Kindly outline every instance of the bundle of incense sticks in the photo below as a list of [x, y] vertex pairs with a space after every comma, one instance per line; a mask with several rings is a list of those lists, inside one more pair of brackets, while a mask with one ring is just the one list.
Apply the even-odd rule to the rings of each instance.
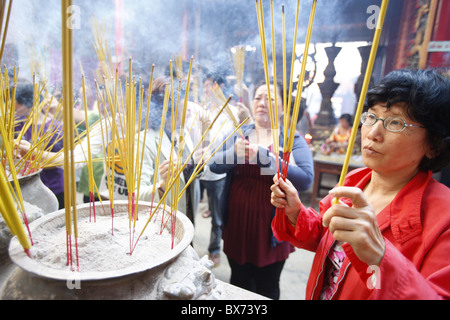
[[6, 224], [12, 235], [17, 236], [18, 239], [24, 250], [29, 257], [32, 258], [30, 251], [32, 245], [25, 231], [24, 227], [17, 210], [13, 197], [14, 192], [10, 184], [7, 179], [3, 166], [0, 170], [0, 191], [1, 195], [0, 202], [0, 212]]
[[239, 101], [242, 102], [243, 100], [243, 85], [244, 81], [245, 59], [245, 50], [244, 46], [236, 46], [231, 49], [233, 61], [234, 71], [236, 78], [236, 84], [238, 85], [239, 89]]
[[[184, 75], [183, 68], [183, 61], [182, 54], [178, 54], [180, 55], [175, 55], [174, 59], [175, 63], [175, 73], [177, 78], [179, 79], [183, 79]], [[172, 73], [171, 76], [173, 76]], [[190, 68], [192, 68], [191, 66]]]
[[[32, 241], [31, 234], [28, 225], [28, 221], [24, 205], [23, 198], [18, 179], [19, 175], [16, 169], [15, 158], [15, 154], [13, 149], [14, 143], [14, 134], [15, 122], [14, 118], [15, 110], [15, 98], [10, 98], [15, 96], [15, 85], [13, 85], [12, 94], [9, 91], [9, 81], [6, 69], [5, 75], [1, 74], [0, 81], [0, 120], [0, 126], [1, 148], [0, 152], [1, 160], [1, 168], [2, 190], [1, 192], [3, 201], [1, 210], [5, 221], [12, 234], [17, 235], [22, 245], [25, 244], [24, 239], [21, 239], [21, 228], [17, 224], [16, 220], [17, 209], [21, 212], [23, 222], [26, 226], [31, 243]], [[14, 70], [14, 84], [17, 80], [17, 74]], [[16, 190], [14, 192], [13, 185]]]
[[27, 43], [27, 52], [30, 62], [29, 61], [30, 67], [31, 75], [37, 75], [45, 84], [48, 80], [45, 62], [48, 57], [48, 53], [47, 49], [40, 50], [37, 47]]
[[[143, 119], [144, 90], [141, 85], [141, 78], [137, 83], [132, 72], [132, 62], [130, 58], [128, 76], [125, 80], [125, 96], [122, 88], [122, 84], [118, 76], [117, 70], [114, 78], [105, 82], [105, 87], [101, 90], [96, 82], [101, 131], [103, 147], [109, 153], [103, 158], [105, 164], [112, 220], [114, 220], [114, 179], [116, 163], [120, 161], [123, 170], [128, 191], [128, 208], [130, 235], [130, 253], [132, 253], [132, 246], [136, 222], [138, 218], [137, 209], [139, 198], [139, 190], [144, 150], [138, 142], [142, 136], [145, 143], [147, 130], [141, 131], [139, 125]], [[147, 127], [150, 108], [151, 94], [153, 82], [154, 65], [152, 71], [148, 90], [147, 113], [145, 119], [145, 128]], [[168, 95], [170, 91], [167, 91], [165, 100], [163, 124], [168, 107]], [[112, 233], [114, 225], [112, 221]]]
[[46, 86], [43, 82], [36, 83], [36, 77], [33, 75], [33, 104], [30, 112], [28, 116], [25, 120], [18, 120], [14, 122], [16, 127], [21, 121], [22, 129], [17, 133], [16, 143], [19, 143], [23, 138], [26, 132], [30, 130], [31, 134], [30, 142], [30, 148], [26, 154], [22, 156], [20, 160], [16, 162], [16, 171], [21, 173], [22, 175], [26, 175], [47, 167], [51, 167], [56, 166], [59, 158], [63, 150], [53, 153], [51, 151], [56, 144], [60, 142], [63, 137], [60, 131], [60, 124], [62, 121], [61, 104], [59, 104], [55, 115], [50, 116], [48, 108], [46, 112], [42, 112], [44, 104], [48, 103], [48, 100], [39, 101], [40, 97], [44, 91]]
[[[305, 42], [305, 46], [304, 50], [303, 57], [301, 64], [301, 71], [298, 79], [298, 83], [296, 96], [294, 104], [294, 108], [292, 113], [292, 117], [289, 128], [288, 132], [286, 127], [284, 132], [289, 134], [289, 138], [287, 142], [287, 147], [284, 153], [285, 155], [284, 160], [285, 166], [282, 173], [284, 178], [286, 177], [290, 154], [292, 151], [297, 122], [299, 114], [301, 100], [301, 96], [303, 89], [304, 79], [305, 77], [307, 60], [313, 25], [316, 10], [317, 0], [313, 0], [308, 26]], [[288, 116], [289, 118], [290, 110], [289, 111], [290, 104], [290, 100], [292, 96], [291, 86], [290, 85], [289, 97], [289, 101], [287, 107], [286, 105], [287, 114], [285, 114], [285, 121]], [[292, 73], [291, 75], [291, 84], [292, 82]], [[285, 137], [288, 135], [286, 133]]]
[[8, 71], [5, 67], [5, 73], [0, 73], [0, 117], [5, 133], [1, 135], [2, 143], [0, 152], [3, 167], [5, 168], [8, 159], [5, 153], [6, 145], [13, 145], [14, 141], [15, 115], [15, 99], [10, 97], [15, 97], [16, 91], [17, 75], [17, 71], [14, 67], [14, 79], [12, 79], [12, 86], [10, 86], [10, 80], [8, 75]]
[[[298, 117], [303, 86], [306, 69], [306, 60], [308, 53], [311, 37], [317, 1], [313, 0], [305, 42], [305, 46], [302, 64], [298, 82], [299, 83], [293, 107], [292, 117], [290, 117], [291, 112], [290, 108], [291, 104], [293, 85], [293, 72], [291, 72], [288, 89], [286, 66], [285, 20], [284, 5], [282, 8], [282, 30], [283, 38], [282, 42], [283, 54], [283, 111], [284, 117], [283, 124], [284, 128], [283, 159], [281, 168], [278, 167], [278, 175], [285, 179], [286, 178], [290, 154], [292, 150], [295, 134], [295, 129]], [[280, 130], [278, 122], [279, 117], [277, 109], [277, 87], [274, 85], [274, 98], [275, 108], [272, 105], [270, 86], [269, 71], [266, 47], [266, 41], [262, 0], [256, 0], [257, 15], [261, 42], [262, 55], [266, 81], [268, 87], [269, 101], [269, 109], [271, 117], [271, 124], [273, 136], [274, 152], [279, 155], [279, 138]], [[272, 46], [273, 68], [273, 82], [277, 84], [276, 55], [276, 48], [274, 18], [273, 0], [270, 1], [271, 9], [271, 24]], [[297, 6], [294, 35], [293, 51], [291, 65], [292, 71], [295, 60], [295, 51], [297, 40], [297, 35], [300, 1], [298, 0]]]
[[[293, 108], [292, 117], [290, 117], [291, 112], [290, 108], [291, 104], [293, 83], [293, 72], [291, 71], [289, 89], [287, 89], [286, 70], [286, 66], [285, 19], [284, 6], [282, 6], [282, 28], [283, 68], [283, 109], [284, 119], [283, 123], [284, 127], [283, 139], [283, 158], [281, 162], [281, 168], [277, 160], [277, 172], [278, 178], [286, 179], [289, 165], [289, 161], [293, 146], [300, 105], [301, 97], [306, 69], [306, 61], [308, 54], [317, 2], [317, 0], [313, 0], [305, 42], [305, 46], [304, 51], [300, 74], [298, 78], [298, 86]], [[266, 39], [264, 21], [264, 14], [262, 0], [256, 0], [256, 7], [259, 30], [261, 41], [261, 46], [263, 62], [268, 94], [269, 114], [270, 114], [274, 153], [278, 158], [279, 154], [279, 138], [280, 132], [279, 123], [278, 106], [276, 58], [276, 45], [275, 36], [273, 0], [270, 1], [272, 48], [273, 70], [274, 96], [274, 107], [272, 104], [268, 62], [266, 46]], [[297, 7], [294, 34], [294, 40], [291, 66], [291, 70], [293, 70], [297, 37], [300, 1], [298, 0]], [[277, 208], [277, 213], [285, 210]]]
[[[129, 72], [125, 85], [125, 98], [123, 94], [117, 72], [115, 78], [105, 84], [103, 90], [99, 89], [97, 84], [97, 93], [100, 105], [109, 106], [109, 112], [103, 112], [100, 123], [104, 148], [106, 149], [110, 140], [114, 147], [109, 149], [117, 150], [118, 156], [109, 154], [104, 158], [106, 167], [108, 186], [111, 202], [114, 203], [114, 167], [111, 163], [117, 159], [122, 163], [129, 194], [130, 255], [132, 254], [139, 238], [134, 242], [134, 238], [137, 216], [137, 210], [140, 180], [140, 174], [142, 170], [143, 149], [138, 142], [142, 134], [145, 143], [147, 129], [136, 133], [135, 120], [137, 108], [139, 116], [137, 124], [141, 122], [143, 99], [143, 92], [136, 93], [137, 87], [142, 88], [134, 80], [132, 74], [132, 63], [130, 58], [129, 65]], [[172, 197], [170, 213], [164, 225], [171, 219], [172, 237], [174, 236], [175, 219], [179, 200], [185, 189], [180, 192], [180, 176], [187, 164], [177, 160], [170, 171], [165, 196], [161, 198], [158, 207], [166, 201], [168, 192], [172, 191]], [[186, 114], [189, 97], [189, 88], [193, 59], [191, 59], [187, 82], [186, 92], [182, 106], [180, 123], [177, 125], [177, 117], [172, 117], [172, 134], [179, 128], [177, 159], [183, 159], [183, 152], [192, 127], [186, 130]], [[162, 144], [161, 140], [164, 134], [165, 120], [168, 109], [171, 106], [173, 115], [179, 113], [178, 107], [181, 106], [180, 93], [181, 85], [178, 86], [177, 98], [174, 100], [173, 79], [171, 76], [171, 83], [166, 85], [164, 99], [156, 161], [156, 167], [158, 167]], [[149, 95], [147, 103], [147, 113], [145, 121], [147, 127], [150, 104], [153, 74], [153, 66], [149, 89]], [[175, 137], [172, 136], [171, 158], [175, 156], [174, 143]], [[156, 168], [153, 182], [154, 194], [157, 180], [158, 171]], [[229, 98], [218, 114], [224, 110], [230, 100]], [[196, 170], [191, 176], [193, 180], [200, 170]], [[149, 219], [158, 211], [154, 207]], [[186, 160], [187, 161], [192, 158], [195, 148]], [[118, 143], [120, 138], [126, 143]], [[208, 134], [209, 126], [204, 135]], [[169, 105], [170, 99], [173, 105]], [[109, 138], [109, 131], [112, 137]]]
[[[7, 178], [12, 179], [16, 190], [13, 195], [19, 207], [25, 224], [28, 225], [23, 203], [23, 199], [17, 177], [29, 175], [47, 166], [53, 166], [53, 160], [58, 156], [59, 152], [51, 156], [47, 156], [54, 145], [59, 142], [62, 138], [57, 124], [59, 119], [54, 117], [51, 121], [47, 121], [48, 111], [43, 115], [43, 119], [40, 119], [44, 102], [39, 102], [39, 97], [43, 92], [45, 85], [41, 82], [37, 83], [33, 76], [33, 101], [29, 115], [25, 120], [19, 120], [15, 118], [15, 100], [18, 72], [15, 68], [11, 87], [10, 80], [7, 75], [9, 70], [5, 70], [5, 75], [0, 77], [1, 94], [2, 94], [0, 111], [3, 121], [1, 122], [2, 140], [2, 145], [1, 156], [3, 169], [7, 167], [8, 171]], [[26, 131], [31, 131], [30, 147], [27, 153], [18, 158], [16, 147], [21, 141]], [[17, 133], [16, 129], [19, 124], [23, 126]]]
[[[274, 152], [277, 156], [279, 153], [279, 131], [278, 118], [279, 118], [277, 105], [277, 95], [276, 76], [276, 72], [274, 72], [274, 92], [275, 106], [272, 105], [272, 97], [271, 99], [272, 92], [270, 86], [269, 70], [267, 54], [266, 45], [266, 41], [264, 21], [263, 6], [262, 1], [256, 0], [256, 7], [258, 24], [261, 41], [261, 45], [262, 55], [264, 70], [265, 80], [267, 85], [268, 103], [271, 126], [272, 137], [273, 139]], [[279, 171], [279, 166], [277, 160], [277, 171]], [[275, 52], [272, 55], [274, 59], [276, 55]], [[274, 27], [272, 18], [272, 31]], [[273, 65], [275, 69], [276, 64], [274, 61]], [[272, 42], [275, 43], [275, 39], [272, 39]], [[271, 9], [273, 4], [271, 0]]]
[[[126, 106], [123, 105], [123, 99], [122, 84], [119, 78], [118, 69], [114, 69], [111, 51], [106, 38], [106, 23], [99, 24], [94, 16], [91, 23], [94, 39], [93, 45], [99, 62], [100, 67], [95, 84], [97, 93], [98, 111], [100, 118], [99, 122], [102, 139], [103, 147], [107, 154], [103, 158], [105, 166], [106, 178], [108, 186], [112, 224], [111, 231], [113, 235], [114, 227], [114, 181], [116, 162], [120, 161], [125, 164], [124, 159], [127, 153], [120, 139], [125, 136], [125, 132], [129, 133], [132, 128], [125, 129], [127, 117], [132, 116], [129, 114], [125, 115]], [[130, 91], [133, 84], [128, 77], [126, 91], [127, 96], [126, 103], [130, 105]], [[91, 198], [92, 206], [95, 198], [91, 194]], [[103, 90], [100, 89], [99, 83], [103, 83]], [[119, 155], [115, 154], [115, 149], [119, 149]], [[130, 75], [132, 71], [130, 68]], [[130, 205], [130, 212], [132, 210]], [[100, 202], [101, 198], [99, 194]]]
[[[54, 114], [52, 116], [49, 109], [42, 113], [44, 104], [51, 104], [55, 97], [46, 98], [40, 101], [40, 98], [47, 87], [43, 81], [36, 82], [36, 77], [33, 75], [33, 103], [30, 109], [30, 112], [26, 119], [14, 119], [14, 126], [9, 126], [7, 130], [9, 134], [9, 141], [13, 144], [18, 145], [27, 131], [31, 131], [30, 144], [30, 148], [20, 159], [15, 161], [15, 168], [16, 172], [22, 175], [30, 174], [44, 168], [62, 166], [64, 149], [54, 152], [52, 151], [53, 147], [63, 139], [61, 128], [61, 124], [63, 121], [62, 104], [60, 100]], [[86, 132], [76, 136], [73, 143], [75, 147], [86, 139]], [[73, 124], [75, 131], [83, 122], [77, 123], [77, 125]], [[16, 83], [14, 81], [13, 90], [15, 96]], [[21, 130], [15, 131], [18, 125], [22, 126]], [[10, 112], [14, 115], [14, 111]], [[15, 134], [17, 136], [14, 140]]]
[[[149, 222], [158, 211], [163, 204], [163, 216], [161, 224], [161, 232], [170, 219], [171, 222], [172, 248], [174, 244], [175, 224], [178, 203], [186, 189], [196, 177], [206, 163], [202, 161], [199, 162], [182, 190], [180, 192], [180, 176], [187, 165], [191, 160], [195, 152], [202, 143], [219, 116], [226, 107], [231, 99], [231, 96], [224, 104], [204, 133], [202, 138], [198, 142], [184, 162], [178, 161], [173, 165], [169, 171], [165, 192], [155, 207], [153, 207], [153, 198], [152, 201], [152, 210], [148, 220], [133, 246], [133, 251], [136, 246], [140, 237], [145, 230]], [[192, 125], [186, 132], [186, 114], [189, 97], [189, 89], [193, 58], [191, 57], [187, 81], [186, 91], [183, 102], [183, 107], [181, 114], [180, 125], [177, 124], [177, 117], [172, 117], [172, 143], [170, 155], [170, 159], [173, 159], [174, 153], [175, 129], [179, 127], [177, 159], [183, 160], [183, 153]], [[168, 102], [169, 96], [172, 96], [172, 114], [179, 114], [178, 106], [181, 106], [180, 93], [180, 84], [178, 87], [177, 98], [175, 103], [173, 85], [173, 77], [171, 77], [170, 84], [166, 84], [163, 108], [163, 113], [161, 121], [159, 140], [156, 163], [155, 167], [158, 167], [161, 144], [161, 140], [164, 133], [165, 117], [168, 107]], [[164, 208], [169, 192], [172, 196], [169, 216], [164, 220]], [[153, 183], [154, 193], [157, 179], [157, 171], [155, 168], [155, 174]], [[213, 145], [214, 139], [207, 148], [208, 149]], [[242, 124], [237, 127], [235, 131], [239, 130]], [[172, 62], [170, 62], [170, 67], [172, 71]], [[214, 155], [215, 151], [210, 157]]]
[[[237, 128], [239, 124], [239, 122], [235, 115], [233, 113], [228, 103], [226, 103], [228, 99], [229, 98], [226, 98], [223, 92], [217, 83], [216, 82], [211, 90], [212, 95], [211, 99], [213, 100], [211, 102], [218, 106], [222, 106], [224, 105], [226, 106], [224, 111], [227, 116], [232, 122], [235, 128]], [[238, 131], [242, 139], [244, 139], [244, 134], [242, 130], [238, 128]]]
[[[178, 152], [177, 159], [180, 159], [176, 163], [176, 172], [182, 172], [181, 167], [181, 161], [183, 158], [183, 152], [186, 144], [186, 140], [189, 135], [185, 135], [185, 131], [187, 108], [189, 99], [189, 95], [191, 82], [191, 77], [193, 61], [193, 57], [191, 57], [189, 67], [187, 78], [185, 94], [183, 104], [182, 114], [180, 122], [180, 126], [178, 141]], [[171, 226], [172, 232], [172, 247], [175, 231], [175, 220], [176, 214], [178, 210], [178, 199], [173, 199], [176, 200], [172, 204], [170, 217], [172, 218], [172, 222]], [[178, 174], [178, 177], [175, 181], [174, 189], [175, 187], [174, 194], [176, 198], [176, 196], [179, 192], [180, 182], [180, 178]], [[190, 156], [186, 161], [190, 160]], [[174, 127], [171, 129], [175, 129]], [[174, 111], [177, 112], [178, 110]]]
[[[114, 75], [114, 66], [112, 61], [112, 57], [111, 50], [108, 44], [106, 37], [106, 23], [99, 24], [96, 18], [94, 17], [91, 22], [93, 32], [94, 40], [93, 46], [99, 61], [100, 66], [100, 70], [107, 80], [113, 79]], [[104, 77], [101, 76], [97, 77], [97, 81], [99, 81]]]
[[[23, 195], [18, 181], [19, 177], [28, 175], [48, 166], [58, 165], [56, 160], [62, 151], [55, 153], [50, 152], [54, 145], [60, 141], [63, 136], [60, 132], [57, 124], [61, 121], [60, 117], [55, 117], [48, 121], [48, 110], [43, 115], [42, 109], [45, 101], [39, 102], [39, 98], [44, 90], [45, 85], [41, 82], [37, 83], [35, 77], [33, 77], [33, 102], [29, 116], [24, 120], [19, 120], [15, 118], [15, 99], [18, 74], [18, 70], [15, 69], [11, 87], [7, 69], [4, 74], [0, 78], [0, 112], [2, 121], [0, 121], [0, 129], [2, 140], [1, 154], [2, 164], [2, 169], [5, 173], [7, 179], [11, 180], [11, 185], [14, 185], [14, 190], [11, 188], [10, 192], [18, 208], [22, 215], [22, 219], [27, 228], [31, 244], [33, 244], [31, 233], [28, 226], [28, 221], [25, 209]], [[26, 131], [31, 130], [30, 147], [27, 153], [18, 158], [16, 147], [22, 139]], [[22, 127], [21, 131], [16, 131], [16, 127], [21, 123]], [[39, 119], [42, 115], [44, 119]]]

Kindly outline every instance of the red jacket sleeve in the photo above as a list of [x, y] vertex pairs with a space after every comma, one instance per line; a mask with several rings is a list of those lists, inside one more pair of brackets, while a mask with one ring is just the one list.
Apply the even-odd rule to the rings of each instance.
[[385, 239], [385, 253], [379, 268], [373, 268], [376, 277], [376, 281], [372, 282], [369, 266], [358, 259], [352, 250], [350, 245], [346, 244], [343, 246], [347, 256], [348, 257], [360, 276], [361, 280], [369, 286], [372, 285], [373, 291], [369, 299], [378, 300], [423, 300], [427, 299], [434, 300], [450, 298], [450, 266], [442, 262], [445, 261], [442, 257], [450, 252], [449, 241], [444, 239], [450, 237], [450, 229], [434, 247], [429, 253], [429, 258], [425, 259], [420, 270], [395, 247], [389, 240]]
[[312, 208], [307, 208], [301, 204], [300, 210], [295, 227], [292, 225], [282, 210], [277, 210], [274, 218], [272, 221], [272, 228], [274, 236], [280, 241], [288, 241], [297, 247], [311, 251], [315, 251], [321, 239], [323, 230], [322, 223], [322, 217]]

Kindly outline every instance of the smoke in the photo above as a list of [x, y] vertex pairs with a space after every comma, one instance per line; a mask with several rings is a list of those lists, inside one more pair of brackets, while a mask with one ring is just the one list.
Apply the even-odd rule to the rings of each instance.
[[[182, 54], [186, 73], [190, 57], [194, 57], [196, 71], [224, 70], [228, 74], [232, 73], [230, 58], [230, 48], [237, 45], [246, 45], [249, 49], [246, 59], [246, 71], [251, 74], [259, 74], [262, 68], [260, 41], [254, 0], [74, 0], [73, 5], [79, 8], [79, 28], [73, 29], [74, 43], [74, 83], [79, 86], [82, 68], [89, 84], [98, 76], [95, 72], [98, 63], [93, 46], [92, 18], [105, 25], [109, 44], [114, 56], [116, 47], [115, 23], [119, 21], [123, 22], [123, 55], [120, 59], [122, 68], [126, 71], [129, 57], [133, 59], [133, 70], [144, 79], [149, 79], [151, 66], [155, 65], [157, 75], [166, 73], [170, 60]], [[61, 81], [61, 0], [14, 0], [4, 62], [10, 68], [14, 65], [20, 66], [20, 77], [31, 79], [31, 61], [43, 60], [46, 77], [50, 84], [57, 86]], [[331, 24], [338, 24], [344, 21], [365, 21], [366, 16], [365, 9], [370, 0], [358, 1], [322, 0], [318, 2], [312, 42], [334, 39], [338, 41], [344, 36], [339, 28], [326, 28]], [[281, 50], [282, 37], [281, 6], [285, 4], [286, 30], [286, 44], [289, 52], [292, 48], [297, 0], [286, 1], [274, 0], [275, 35], [277, 50]], [[301, 0], [298, 36], [298, 43], [302, 43], [305, 37], [312, 0]], [[267, 47], [271, 55], [270, 2], [264, 1], [264, 11]], [[124, 3], [121, 11], [115, 10], [118, 2]], [[357, 17], [351, 13], [355, 7], [359, 8]], [[245, 79], [254, 82], [256, 75]], [[30, 55], [30, 47], [37, 49]]]

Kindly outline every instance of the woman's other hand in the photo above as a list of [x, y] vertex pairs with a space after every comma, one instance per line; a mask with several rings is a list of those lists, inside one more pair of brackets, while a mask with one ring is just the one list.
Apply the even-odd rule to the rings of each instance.
[[176, 159], [171, 162], [170, 160], [166, 160], [162, 162], [159, 166], [158, 173], [160, 178], [158, 188], [165, 190], [166, 188], [166, 182], [168, 177], [169, 169], [174, 166], [176, 166]]
[[258, 150], [258, 145], [252, 144], [250, 144], [248, 140], [244, 140], [244, 139], [239, 138], [236, 140], [235, 147], [235, 152], [237, 157], [241, 159], [244, 159], [250, 163], [256, 163], [255, 160], [257, 156]]
[[334, 238], [339, 241], [348, 243], [353, 249], [358, 258], [369, 265], [380, 265], [385, 251], [385, 242], [378, 225], [376, 215], [372, 207], [367, 200], [362, 190], [356, 187], [338, 187], [330, 191], [330, 194], [339, 198], [346, 198], [350, 199], [353, 205], [351, 207], [341, 202], [330, 207], [323, 216], [323, 226], [328, 227]]
[[23, 157], [29, 152], [31, 148], [31, 144], [29, 142], [25, 140], [21, 140], [20, 142], [15, 144], [14, 151], [15, 151], [14, 155], [17, 159], [21, 159]]

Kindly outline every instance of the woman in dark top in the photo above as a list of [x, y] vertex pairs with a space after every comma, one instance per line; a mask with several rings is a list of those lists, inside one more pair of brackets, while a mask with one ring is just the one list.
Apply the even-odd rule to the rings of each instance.
[[[279, 278], [286, 259], [295, 248], [287, 242], [277, 242], [272, 234], [271, 225], [275, 210], [270, 201], [272, 179], [277, 170], [277, 163], [281, 167], [283, 147], [283, 128], [280, 129], [280, 154], [277, 158], [273, 153], [273, 142], [269, 112], [267, 85], [264, 84], [256, 88], [252, 105], [254, 117], [254, 124], [242, 127], [245, 139], [238, 134], [233, 138], [229, 139], [222, 150], [216, 153], [210, 166], [211, 171], [218, 173], [227, 173], [226, 182], [221, 201], [224, 223], [223, 228], [224, 252], [227, 256], [232, 271], [230, 283], [273, 299], [280, 299]], [[311, 186], [314, 174], [312, 154], [305, 140], [296, 132], [286, 177], [292, 181], [299, 191], [306, 190]], [[278, 110], [281, 115], [281, 90], [277, 90], [278, 96]], [[271, 99], [274, 100], [274, 87], [271, 85]]]

